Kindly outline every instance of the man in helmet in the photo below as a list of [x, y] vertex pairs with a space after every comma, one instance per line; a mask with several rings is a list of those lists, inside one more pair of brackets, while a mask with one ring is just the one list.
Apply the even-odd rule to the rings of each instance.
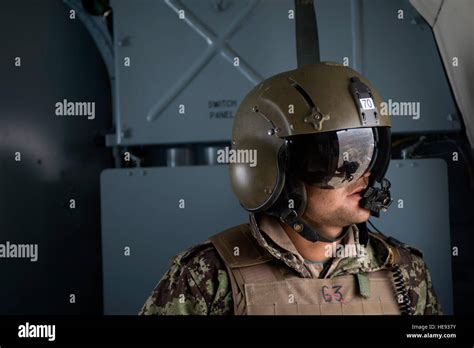
[[390, 159], [390, 120], [388, 115], [379, 114], [377, 107], [383, 100], [366, 79], [353, 70], [335, 63], [323, 62], [275, 75], [256, 86], [243, 100], [236, 115], [232, 137], [232, 150], [257, 150], [258, 163], [255, 167], [244, 163], [231, 163], [229, 168], [233, 189], [241, 204], [249, 213], [249, 223], [234, 227], [211, 237], [204, 243], [190, 248], [176, 256], [171, 267], [158, 284], [139, 314], [266, 314], [270, 315], [291, 314], [325, 315], [330, 314], [441, 314], [441, 308], [434, 291], [429, 272], [420, 251], [379, 232], [368, 231], [365, 223], [371, 215], [378, 217], [391, 204], [390, 183], [384, 176]]

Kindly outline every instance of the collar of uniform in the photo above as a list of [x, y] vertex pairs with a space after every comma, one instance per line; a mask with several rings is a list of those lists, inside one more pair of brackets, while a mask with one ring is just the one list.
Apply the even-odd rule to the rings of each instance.
[[[370, 236], [367, 246], [360, 245], [360, 247], [363, 252], [355, 257], [349, 257], [341, 258], [338, 263], [331, 273], [329, 277], [332, 277], [340, 275], [362, 273], [374, 272], [385, 268], [389, 265], [391, 257], [391, 251], [387, 244], [380, 239]], [[357, 229], [357, 226], [353, 226]]]
[[[265, 214], [261, 214], [258, 222], [255, 215], [251, 213], [249, 216], [250, 220], [250, 227], [252, 235], [255, 237], [259, 245], [264, 248], [274, 257], [283, 261], [286, 265], [295, 270], [303, 277], [308, 278], [312, 277], [311, 273], [306, 268], [304, 264], [304, 260], [293, 245], [293, 249], [296, 253], [285, 248], [291, 246], [284, 242], [285, 247], [281, 246], [274, 241], [270, 235], [266, 239], [261, 232], [262, 217], [264, 219], [272, 219], [271, 217]], [[272, 235], [275, 230], [277, 235], [280, 227], [280, 233], [286, 235], [286, 233], [276, 220], [276, 225], [270, 221], [267, 221], [266, 228]], [[291, 240], [287, 237], [289, 241], [292, 246]]]
[[275, 243], [281, 248], [292, 253], [296, 255], [301, 259], [303, 259], [299, 253], [291, 240], [277, 219], [266, 214], [262, 214], [258, 221], [258, 225], [261, 231], [262, 231]]
[[[293, 243], [277, 219], [266, 214], [260, 214], [258, 221], [255, 219], [253, 214], [251, 214], [251, 225], [252, 227], [252, 218], [258, 228], [253, 228], [253, 233], [259, 244], [272, 254], [275, 257], [282, 260], [289, 266], [299, 272], [302, 276], [310, 278], [312, 275], [305, 266], [305, 260], [297, 250]], [[356, 226], [352, 224], [350, 232], [343, 239], [341, 244], [350, 244], [359, 243], [358, 230]], [[340, 258], [335, 257], [331, 263], [330, 268], [327, 273], [326, 277], [330, 275], [335, 269]], [[265, 236], [260, 232], [263, 231]]]

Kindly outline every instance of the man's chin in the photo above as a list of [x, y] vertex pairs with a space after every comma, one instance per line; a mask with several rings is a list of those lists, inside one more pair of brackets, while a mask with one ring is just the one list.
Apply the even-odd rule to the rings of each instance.
[[354, 224], [359, 224], [367, 221], [370, 217], [370, 211], [363, 209], [366, 211], [360, 211], [356, 214], [353, 213], [349, 215], [346, 215], [345, 218], [339, 221], [341, 227], [342, 226], [346, 226]]
[[370, 210], [366, 209], [367, 208], [358, 207], [357, 215], [356, 213], [355, 215], [352, 223], [355, 224], [366, 222], [370, 217]]

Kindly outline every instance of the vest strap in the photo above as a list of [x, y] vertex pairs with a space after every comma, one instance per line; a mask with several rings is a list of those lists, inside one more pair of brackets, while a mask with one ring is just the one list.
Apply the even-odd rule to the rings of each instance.
[[264, 249], [258, 245], [255, 239], [251, 234], [250, 228], [248, 224], [241, 224], [241, 225], [230, 228], [209, 238], [227, 265], [231, 268], [235, 268], [251, 266], [261, 264], [269, 261], [273, 259], [273, 256]]
[[385, 245], [388, 248], [389, 252], [389, 259], [387, 267], [388, 266], [392, 266], [400, 262], [401, 258], [401, 256], [399, 250], [393, 245], [388, 243], [384, 237], [386, 237], [382, 235], [377, 233], [369, 232], [369, 236], [375, 238]]
[[234, 314], [239, 315], [245, 313], [246, 309], [245, 300], [244, 296], [245, 292], [244, 283], [267, 283], [283, 279], [276, 268], [270, 266], [266, 264], [273, 260], [273, 256], [260, 246], [252, 235], [248, 224], [241, 224], [241, 225], [230, 228], [209, 238], [225, 263], [229, 276], [234, 304]]
[[365, 298], [369, 298], [370, 296], [370, 283], [367, 275], [363, 273], [360, 273], [356, 274], [357, 279], [359, 288], [359, 292], [361, 296]]

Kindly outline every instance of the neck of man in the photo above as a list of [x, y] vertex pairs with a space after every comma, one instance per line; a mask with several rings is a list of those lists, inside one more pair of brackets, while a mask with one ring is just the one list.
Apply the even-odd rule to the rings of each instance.
[[[331, 256], [327, 256], [326, 250], [329, 248], [332, 248], [332, 244], [334, 243], [337, 245], [341, 243], [341, 240], [331, 243], [332, 242], [312, 242], [306, 239], [300, 235], [295, 231], [287, 224], [280, 221], [281, 225], [290, 239], [301, 256], [307, 260], [315, 262], [323, 262], [331, 258]], [[321, 233], [325, 236], [332, 238], [337, 237], [342, 231], [343, 227], [331, 226], [327, 226], [317, 225], [313, 226]]]

